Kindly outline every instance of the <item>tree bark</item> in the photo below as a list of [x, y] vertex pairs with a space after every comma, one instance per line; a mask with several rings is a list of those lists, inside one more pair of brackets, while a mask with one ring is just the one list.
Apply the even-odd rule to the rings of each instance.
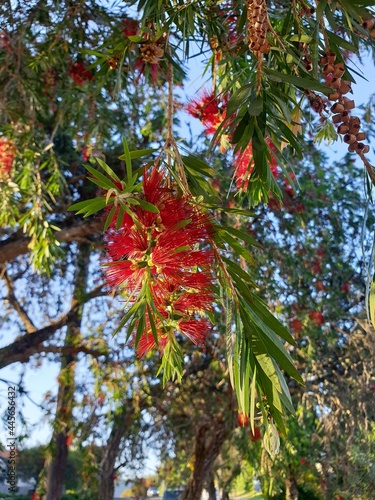
[[61, 500], [63, 494], [65, 473], [67, 463], [69, 442], [72, 422], [72, 415], [75, 385], [75, 380], [76, 352], [69, 353], [69, 347], [73, 347], [79, 340], [83, 306], [81, 299], [85, 294], [89, 263], [90, 252], [90, 248], [88, 244], [83, 244], [79, 247], [75, 279], [75, 283], [72, 302], [81, 303], [76, 309], [76, 313], [67, 326], [67, 329], [64, 346], [68, 349], [68, 353], [62, 355], [60, 373], [58, 379], [58, 389], [57, 404], [53, 434], [50, 446], [49, 455], [46, 462], [47, 471], [45, 500]]
[[127, 433], [131, 425], [134, 413], [134, 409], [132, 405], [129, 407], [124, 407], [122, 412], [114, 422], [100, 465], [99, 497], [99, 500], [113, 500], [114, 496], [115, 464], [117, 458], [119, 453], [121, 440]]
[[197, 433], [195, 443], [195, 460], [194, 469], [185, 489], [181, 496], [181, 500], [197, 500], [201, 498], [203, 488], [206, 477], [210, 472], [223, 444], [229, 435], [230, 429], [228, 423], [222, 420], [217, 420], [205, 423], [200, 426]]
[[289, 476], [285, 482], [286, 492], [286, 500], [298, 500], [299, 495], [298, 492], [296, 478], [295, 480], [294, 476]]
[[207, 480], [207, 489], [209, 497], [208, 500], [216, 500], [216, 490], [213, 475], [211, 470], [211, 472]]

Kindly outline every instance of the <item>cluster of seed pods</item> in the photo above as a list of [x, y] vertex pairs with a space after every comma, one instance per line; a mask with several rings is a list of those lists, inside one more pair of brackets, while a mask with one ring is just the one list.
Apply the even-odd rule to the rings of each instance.
[[269, 29], [269, 22], [266, 1], [264, 0], [247, 0], [247, 40], [250, 50], [255, 54], [258, 59], [264, 54], [268, 53], [270, 50], [270, 46], [267, 40], [266, 36]]
[[351, 110], [355, 109], [355, 102], [346, 96], [351, 90], [351, 81], [341, 79], [345, 72], [345, 64], [342, 62], [336, 62], [336, 54], [333, 52], [328, 52], [319, 60], [323, 66], [323, 73], [326, 77], [333, 91], [329, 96], [329, 100], [335, 102], [330, 109], [333, 114], [332, 120], [337, 126], [337, 132], [343, 136], [343, 140], [348, 146], [348, 151], [360, 154], [364, 154], [369, 152], [369, 146], [360, 141], [366, 140], [366, 133], [361, 131], [361, 123], [359, 117], [351, 115]]

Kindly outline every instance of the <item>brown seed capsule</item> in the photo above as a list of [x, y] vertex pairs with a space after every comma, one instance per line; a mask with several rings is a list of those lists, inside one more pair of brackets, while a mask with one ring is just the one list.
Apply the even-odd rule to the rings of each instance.
[[345, 109], [343, 105], [339, 103], [336, 103], [330, 108], [333, 113], [341, 113], [346, 110]]
[[329, 63], [325, 65], [323, 69], [323, 74], [325, 75], [329, 75], [327, 74], [333, 73], [334, 69], [334, 66], [331, 64]]
[[372, 18], [372, 19], [365, 20], [362, 24], [362, 27], [366, 30], [370, 30], [374, 27], [375, 23], [375, 19]]
[[340, 115], [343, 123], [348, 123], [350, 118], [349, 112], [347, 111], [345, 111]]
[[329, 94], [328, 99], [332, 101], [335, 101], [339, 99], [340, 95], [339, 93], [335, 92], [336, 93]]
[[[358, 144], [357, 142], [356, 151], [359, 152], [363, 152], [364, 154], [366, 146], [366, 145], [360, 142]], [[367, 150], [366, 152], [368, 152]]]
[[370, 147], [368, 145], [364, 145], [364, 148], [362, 149], [362, 153], [366, 154], [367, 153], [370, 151]]
[[320, 63], [323, 65], [326, 65], [328, 62], [328, 60], [326, 56], [322, 56], [320, 59]]
[[356, 141], [356, 136], [353, 134], [347, 134], [343, 136], [343, 141], [348, 144], [354, 144]]
[[350, 100], [349, 98], [345, 97], [343, 97], [343, 103], [345, 107], [346, 110], [349, 110], [354, 109], [355, 105], [355, 104], [354, 100]]
[[370, 33], [370, 37], [374, 39], [375, 39], [375, 29], [373, 29]]
[[359, 118], [360, 117], [354, 116], [349, 118], [349, 124], [350, 126], [354, 124], [358, 124], [358, 126], [361, 122]]
[[337, 132], [340, 134], [348, 134], [349, 130], [349, 127], [347, 125], [343, 124], [342, 124], [338, 127]]
[[337, 68], [335, 66], [335, 68], [332, 74], [334, 78], [341, 78], [344, 73], [345, 73], [345, 69]]
[[342, 116], [341, 114], [337, 114], [332, 116], [332, 121], [334, 124], [338, 124], [342, 122]]
[[332, 64], [334, 63], [336, 58], [336, 54], [333, 52], [330, 52], [326, 53], [326, 58], [327, 56], [328, 63]]
[[340, 93], [343, 94], [347, 94], [350, 90], [351, 92], [351, 83], [350, 81], [342, 80], [341, 83], [339, 90]]
[[357, 144], [359, 143], [355, 142], [351, 144], [350, 144], [348, 148], [348, 151], [351, 152], [355, 152], [357, 147]]
[[359, 133], [360, 129], [360, 125], [358, 124], [352, 124], [354, 125], [349, 125], [349, 134], [353, 134], [357, 135]]
[[341, 84], [341, 78], [332, 78], [330, 85], [331, 87], [335, 89], [339, 89]]
[[357, 141], [361, 141], [366, 139], [367, 135], [365, 132], [361, 132], [357, 133], [356, 137]]

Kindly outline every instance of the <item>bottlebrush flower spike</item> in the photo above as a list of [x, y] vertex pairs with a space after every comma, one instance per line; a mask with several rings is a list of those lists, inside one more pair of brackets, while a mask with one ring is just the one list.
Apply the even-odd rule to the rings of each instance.
[[77, 62], [70, 64], [68, 74], [77, 85], [82, 86], [85, 82], [86, 81], [91, 81], [93, 78], [91, 71], [86, 68], [85, 64], [81, 61], [77, 61]]
[[149, 173], [145, 168], [139, 199], [152, 204], [158, 209], [157, 213], [146, 210], [139, 205], [129, 205], [129, 213], [125, 213], [120, 229], [115, 229], [115, 223], [111, 224], [105, 236], [108, 261], [106, 265], [107, 282], [111, 288], [120, 287], [130, 298], [131, 304], [136, 304], [141, 292], [145, 298], [144, 290], [148, 289], [147, 302], [148, 308], [144, 315], [144, 326], [137, 347], [137, 353], [142, 356], [157, 346], [162, 352], [169, 342], [175, 342], [176, 333], [183, 334], [197, 345], [202, 345], [210, 329], [210, 324], [204, 314], [211, 311], [214, 298], [212, 288], [214, 279], [213, 270], [213, 252], [209, 249], [213, 228], [209, 215], [201, 210], [188, 196], [179, 194], [175, 186], [167, 186], [164, 172], [152, 168]]
[[15, 146], [14, 146], [13, 142], [4, 137], [0, 137], [0, 180], [9, 180], [10, 174], [13, 164], [14, 159], [16, 152]]
[[200, 95], [195, 99], [191, 100], [186, 107], [186, 111], [192, 116], [199, 119], [202, 123], [205, 129], [205, 134], [214, 134], [219, 126], [225, 118], [225, 111], [222, 111], [219, 106], [219, 101], [213, 92], [210, 92], [204, 88]]
[[[252, 143], [250, 142], [244, 151], [239, 151], [234, 155], [234, 159], [233, 163], [235, 170], [235, 179], [236, 187], [239, 189], [247, 190], [249, 182], [250, 177], [254, 167], [253, 153], [252, 148]], [[279, 171], [277, 162], [274, 156], [271, 156], [272, 160], [269, 164], [271, 171], [276, 179], [279, 175]], [[273, 143], [270, 139], [266, 139], [266, 142], [271, 149], [272, 150], [276, 149]]]

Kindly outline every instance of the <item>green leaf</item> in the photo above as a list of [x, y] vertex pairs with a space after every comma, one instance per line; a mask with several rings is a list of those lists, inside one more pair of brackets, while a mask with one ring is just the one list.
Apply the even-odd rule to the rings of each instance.
[[374, 328], [375, 328], [375, 284], [374, 280], [371, 284], [369, 295], [369, 313], [371, 322]]
[[89, 178], [90, 181], [95, 183], [107, 190], [112, 189], [118, 191], [118, 188], [110, 179], [100, 172], [92, 167], [88, 165], [84, 165], [84, 168], [89, 171], [89, 172], [94, 178], [95, 179]]
[[195, 156], [191, 155], [187, 156], [181, 156], [183, 163], [191, 169], [205, 176], [212, 177], [214, 177], [216, 174], [215, 170], [213, 169], [206, 163]]
[[96, 159], [98, 163], [109, 176], [113, 179], [118, 182], [121, 182], [119, 177], [117, 175], [104, 161], [99, 158]]
[[129, 181], [132, 177], [132, 166], [130, 153], [129, 148], [127, 142], [125, 138], [123, 138], [123, 140], [124, 158], [126, 165], [127, 178]]
[[249, 252], [249, 251], [244, 248], [237, 240], [230, 235], [228, 233], [225, 229], [221, 229], [219, 232], [220, 237], [227, 243], [235, 250], [237, 254], [241, 256], [246, 260], [252, 265], [256, 264], [255, 263], [253, 258]]
[[154, 205], [142, 199], [137, 199], [138, 202], [142, 209], [154, 213], [159, 213], [159, 209]]
[[[146, 156], [148, 156], [158, 150], [153, 148], [147, 148], [149, 149], [145, 149], [139, 150], [129, 151], [130, 157], [132, 159], [137, 159]], [[127, 157], [126, 154], [124, 154], [118, 157], [121, 160], [126, 160]]]
[[332, 89], [327, 87], [316, 80], [297, 76], [279, 72], [271, 69], [265, 68], [264, 71], [268, 76], [272, 80], [278, 82], [285, 82], [300, 88], [318, 91], [326, 95], [332, 94]]
[[234, 113], [238, 111], [240, 107], [244, 105], [251, 94], [254, 87], [254, 84], [246, 84], [235, 92], [231, 97], [228, 103], [227, 108], [227, 116], [231, 116]]

